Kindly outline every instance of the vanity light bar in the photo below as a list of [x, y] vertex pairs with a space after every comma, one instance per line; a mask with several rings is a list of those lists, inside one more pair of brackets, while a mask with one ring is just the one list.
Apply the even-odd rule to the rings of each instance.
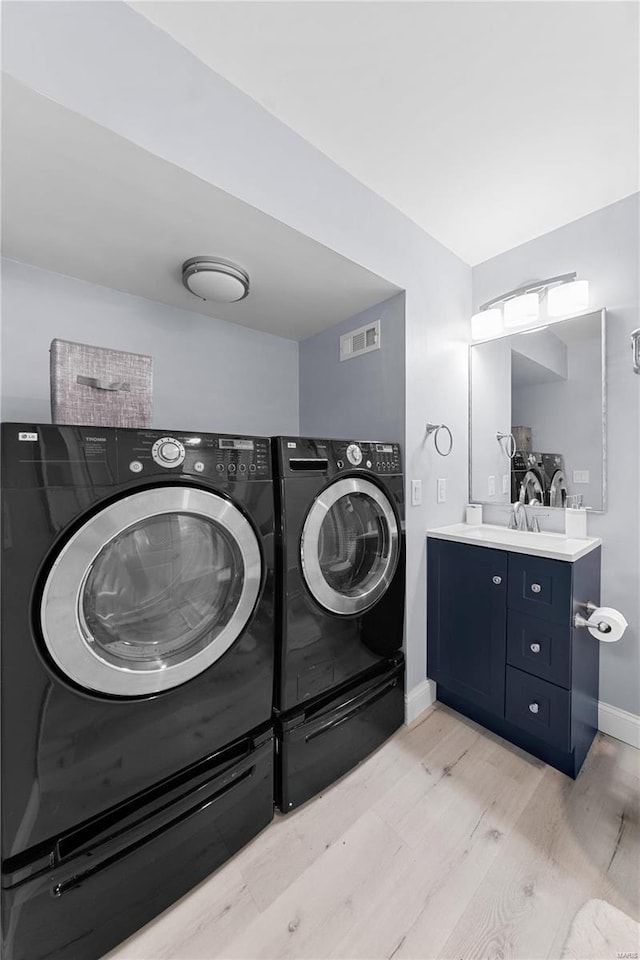
[[588, 308], [589, 286], [587, 280], [577, 280], [576, 271], [541, 280], [535, 280], [498, 296], [482, 304], [477, 312], [471, 317], [471, 334], [473, 340], [481, 340], [499, 336], [508, 328], [522, 326], [536, 322], [539, 315], [539, 301], [544, 293], [548, 292], [547, 317], [562, 317]]

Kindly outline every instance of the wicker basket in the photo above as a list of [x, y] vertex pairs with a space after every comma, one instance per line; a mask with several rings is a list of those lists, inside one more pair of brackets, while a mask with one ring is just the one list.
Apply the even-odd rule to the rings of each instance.
[[52, 423], [124, 427], [150, 427], [152, 411], [152, 357], [67, 341], [56, 339], [51, 342], [50, 355]]

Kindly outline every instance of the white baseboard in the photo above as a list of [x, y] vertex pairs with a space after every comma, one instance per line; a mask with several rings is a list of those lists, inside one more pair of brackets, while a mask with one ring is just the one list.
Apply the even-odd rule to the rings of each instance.
[[640, 750], [640, 716], [636, 715], [600, 701], [598, 715], [598, 727], [600, 731], [614, 738], [622, 741]]
[[405, 695], [405, 724], [411, 724], [422, 713], [436, 701], [436, 682], [426, 679]]

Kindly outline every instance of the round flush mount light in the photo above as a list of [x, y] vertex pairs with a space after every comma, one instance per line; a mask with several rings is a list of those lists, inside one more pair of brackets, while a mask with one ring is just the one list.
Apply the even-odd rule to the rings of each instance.
[[193, 294], [203, 300], [230, 303], [240, 301], [248, 296], [250, 288], [249, 276], [246, 271], [232, 262], [215, 257], [209, 257], [199, 256], [185, 261], [182, 267], [182, 278], [184, 286]]

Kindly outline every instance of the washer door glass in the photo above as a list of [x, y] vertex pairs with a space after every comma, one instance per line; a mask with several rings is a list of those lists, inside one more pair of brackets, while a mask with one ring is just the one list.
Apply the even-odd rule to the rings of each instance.
[[316, 499], [305, 521], [301, 543], [301, 561], [306, 584], [317, 602], [331, 612], [346, 615], [361, 613], [377, 602], [387, 589], [396, 569], [399, 553], [399, 531], [395, 513], [386, 495], [374, 483], [358, 478], [346, 478], [331, 485]]
[[544, 495], [541, 483], [533, 471], [527, 471], [521, 483], [519, 494], [519, 500], [525, 504], [540, 505], [544, 504]]
[[42, 604], [43, 635], [52, 658], [71, 679], [92, 690], [127, 696], [158, 692], [188, 680], [215, 662], [239, 637], [253, 611], [261, 580], [261, 560], [257, 539], [247, 520], [232, 504], [214, 494], [187, 488], [163, 488], [137, 493], [110, 506], [87, 522], [63, 548], [51, 571], [44, 590]]

